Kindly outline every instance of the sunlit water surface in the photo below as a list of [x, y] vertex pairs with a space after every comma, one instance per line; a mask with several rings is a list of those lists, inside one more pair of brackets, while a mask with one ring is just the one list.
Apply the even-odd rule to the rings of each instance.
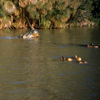
[[[96, 48], [88, 48], [83, 46], [79, 46], [79, 45], [88, 44], [92, 43], [100, 45], [100, 31], [99, 27], [95, 27], [89, 28], [86, 27], [82, 28], [75, 28], [63, 29], [43, 30], [39, 29], [40, 36], [39, 38], [29, 39], [21, 39], [16, 37], [20, 34], [24, 34], [27, 30], [14, 30], [8, 31], [0, 30], [0, 100], [100, 100], [100, 48], [94, 49]], [[60, 60], [61, 56], [70, 57], [74, 56], [75, 54], [81, 57], [89, 63], [87, 64], [79, 64], [76, 62], [72, 62], [64, 61]]]

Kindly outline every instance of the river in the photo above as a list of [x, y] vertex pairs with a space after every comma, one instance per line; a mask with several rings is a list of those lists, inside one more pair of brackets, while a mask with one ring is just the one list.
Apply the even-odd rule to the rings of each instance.
[[[98, 27], [81, 27], [83, 28], [78, 28], [58, 29], [54, 29], [48, 30], [50, 29], [42, 30], [44, 29], [39, 29], [40, 36], [39, 38], [29, 39], [24, 39], [18, 38], [16, 37], [20, 34], [24, 34], [27, 30], [19, 29], [21, 30], [9, 30], [11, 31], [0, 30], [0, 100], [100, 100], [100, 48], [89, 48], [79, 45], [84, 45], [88, 44], [93, 43], [97, 45], [100, 45], [100, 28]], [[63, 56], [67, 58], [68, 57], [73, 57], [75, 54], [80, 57], [84, 60], [88, 62], [88, 64], [78, 64], [80, 63], [74, 61], [70, 62], [66, 61], [68, 60], [62, 61], [61, 58]]]

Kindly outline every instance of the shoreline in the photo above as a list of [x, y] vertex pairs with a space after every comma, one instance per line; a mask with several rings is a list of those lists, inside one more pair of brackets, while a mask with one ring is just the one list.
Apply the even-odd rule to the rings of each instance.
[[[71, 27], [76, 28], [81, 27], [79, 28], [83, 27], [87, 27], [98, 26], [98, 24], [92, 22], [88, 24], [87, 22], [82, 22], [84, 23], [80, 22], [82, 23], [78, 23], [78, 25], [76, 25], [73, 23], [69, 24], [68, 22], [66, 25], [66, 27], [54, 27], [56, 26], [47, 28], [45, 27], [40, 27], [42, 26], [38, 27], [40, 26], [37, 27], [33, 27], [36, 29], [62, 29], [73, 28]], [[0, 30], [13, 29], [17, 30], [15, 29], [19, 30], [17, 29], [30, 29], [30, 26], [26, 26], [26, 25], [18, 27], [14, 27], [13, 25], [7, 27], [6, 25], [6, 27], [1, 25], [0, 26]]]

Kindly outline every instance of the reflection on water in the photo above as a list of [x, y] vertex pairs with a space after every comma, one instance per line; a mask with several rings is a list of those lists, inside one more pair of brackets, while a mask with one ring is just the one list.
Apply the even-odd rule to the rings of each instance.
[[[27, 30], [11, 30], [11, 33], [5, 33], [5, 31], [0, 30], [0, 99], [3, 100], [99, 100], [100, 98], [100, 65], [99, 61], [100, 57], [100, 48], [96, 49], [83, 47], [77, 45], [84, 44], [89, 44], [92, 42], [96, 44], [100, 44], [100, 39], [99, 35], [100, 31], [99, 28], [95, 27], [91, 28], [85, 28], [75, 28], [63, 29], [43, 30], [39, 30], [40, 36], [39, 38], [33, 39], [27, 39], [13, 38], [16, 37], [20, 34], [24, 34]], [[76, 54], [79, 56], [84, 60], [88, 61], [88, 64], [84, 65], [79, 64], [76, 62], [61, 61], [61, 59], [60, 59], [62, 55], [66, 57], [73, 56]], [[11, 37], [11, 39], [5, 38], [7, 37]]]

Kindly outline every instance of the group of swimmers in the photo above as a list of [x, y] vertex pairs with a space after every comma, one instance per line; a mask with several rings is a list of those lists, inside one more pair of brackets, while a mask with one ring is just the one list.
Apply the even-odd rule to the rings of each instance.
[[75, 61], [79, 63], [80, 64], [87, 64], [87, 61], [82, 61], [82, 58], [77, 56], [78, 55], [74, 55], [74, 57], [69, 57], [65, 58], [63, 55], [61, 58], [61, 60], [64, 61], [66, 60], [70, 62], [73, 61]]
[[92, 44], [88, 44], [87, 47], [90, 48], [99, 48], [99, 45], [94, 45], [94, 43], [90, 43]]
[[[61, 58], [62, 61], [66, 60], [72, 62], [70, 61], [75, 61], [79, 63], [80, 64], [87, 64], [89, 62], [85, 61], [82, 61], [82, 58], [77, 56], [78, 55], [74, 55], [74, 57], [70, 57], [66, 58], [63, 56]], [[99, 48], [100, 46], [98, 45], [94, 45], [94, 43], [90, 43], [92, 44], [85, 45], [81, 45], [79, 46], [84, 46], [90, 48]]]

